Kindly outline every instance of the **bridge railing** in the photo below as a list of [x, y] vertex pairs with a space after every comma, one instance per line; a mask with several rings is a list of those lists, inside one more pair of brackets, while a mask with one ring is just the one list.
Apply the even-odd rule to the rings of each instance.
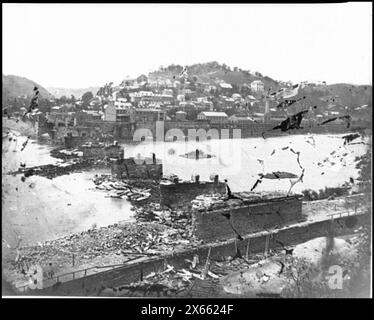
[[[117, 264], [100, 266], [94, 266], [82, 269], [76, 270], [62, 274], [57, 275], [47, 279], [54, 280], [55, 283], [59, 283], [61, 278], [65, 278], [71, 276], [71, 278], [64, 281], [73, 280], [74, 280], [78, 278], [82, 278], [88, 276], [88, 272], [97, 269], [113, 269], [125, 266], [131, 261], [138, 259], [140, 257], [134, 257], [121, 264]], [[31, 290], [29, 284], [18, 286], [15, 288], [20, 292], [24, 293], [30, 290]], [[76, 277], [77, 274], [81, 276]]]

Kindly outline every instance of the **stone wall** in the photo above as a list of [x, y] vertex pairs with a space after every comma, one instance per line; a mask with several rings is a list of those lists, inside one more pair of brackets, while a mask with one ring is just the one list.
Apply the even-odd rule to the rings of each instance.
[[[165, 121], [163, 124], [164, 137], [168, 131], [172, 129], [180, 129], [187, 138], [189, 129], [198, 130], [200, 129], [207, 132], [211, 129], [218, 129], [219, 138], [233, 138], [233, 129], [240, 129], [242, 138], [255, 137], [261, 137], [262, 133], [266, 131], [266, 137], [289, 135], [289, 133], [295, 134], [318, 133], [343, 133], [349, 131], [344, 124], [338, 124], [330, 123], [323, 126], [316, 126], [309, 128], [306, 124], [304, 129], [293, 130], [292, 132], [282, 132], [279, 130], [271, 130], [278, 122], [262, 123], [251, 123], [242, 125], [222, 124], [210, 124], [205, 121]], [[143, 129], [147, 132], [151, 131], [154, 141], [156, 138], [156, 122], [135, 123], [106, 121], [86, 121], [80, 126], [70, 126], [66, 128], [64, 124], [60, 127], [55, 125], [55, 139], [62, 139], [69, 132], [80, 136], [84, 134], [86, 138], [91, 137], [91, 138], [98, 137], [102, 134], [111, 135], [117, 140], [134, 141], [134, 134], [135, 130]], [[40, 132], [52, 134], [52, 129], [42, 124], [43, 129]], [[228, 129], [229, 133], [227, 137], [226, 133], [222, 134], [222, 129]]]
[[219, 193], [221, 194], [225, 193], [225, 184], [221, 182], [217, 181], [218, 182], [181, 182], [168, 185], [160, 184], [161, 200], [161, 205], [169, 207], [176, 209], [180, 209], [187, 210], [191, 209], [191, 201], [197, 197], [198, 195]]
[[149, 179], [158, 180], [162, 178], [163, 172], [163, 168], [162, 164], [137, 164], [133, 158], [129, 158], [127, 159], [121, 159], [114, 161], [111, 165], [111, 172], [113, 176], [119, 179]]
[[281, 198], [279, 201], [273, 200], [269, 202], [256, 203], [236, 208], [202, 212], [197, 211], [193, 211], [192, 215], [193, 219], [193, 224], [195, 235], [200, 239], [206, 241], [225, 240], [236, 236], [234, 229], [242, 236], [252, 233], [262, 231], [272, 227], [284, 225], [286, 222], [302, 220], [302, 199], [295, 196], [288, 199]]
[[[75, 295], [79, 296], [86, 295], [97, 295], [101, 288], [128, 284], [135, 281], [139, 281], [142, 276], [144, 277], [153, 272], [163, 271], [167, 263], [173, 266], [175, 270], [182, 268], [188, 268], [186, 259], [192, 260], [194, 255], [198, 254], [201, 265], [205, 263], [209, 249], [211, 250], [210, 257], [212, 261], [221, 261], [226, 257], [235, 255], [238, 249], [244, 256], [248, 250], [249, 257], [254, 254], [262, 253], [265, 251], [266, 235], [258, 235], [249, 239], [237, 241], [233, 239], [220, 243], [203, 245], [187, 251], [174, 253], [160, 258], [149, 259], [148, 261], [135, 263], [125, 266], [57, 284], [54, 286], [39, 290], [30, 290], [25, 294], [35, 295], [54, 296]], [[302, 226], [295, 226], [285, 230], [280, 231], [271, 237], [269, 243], [269, 249], [273, 250], [282, 248], [276, 240], [280, 241], [287, 246], [296, 245], [317, 237], [326, 236], [330, 234], [331, 227], [333, 226], [335, 236], [351, 234], [357, 226], [370, 224], [371, 216], [367, 214], [357, 216], [357, 225], [352, 228], [346, 222], [349, 218], [345, 217], [334, 220], [331, 225], [331, 220], [312, 223]]]
[[83, 152], [83, 156], [86, 157], [97, 157], [102, 158], [106, 157], [113, 158], [118, 158], [123, 151], [121, 150], [120, 146], [116, 146], [98, 147], [92, 146], [94, 147], [80, 147], [80, 148]]
[[74, 148], [84, 143], [84, 138], [83, 138], [79, 136], [65, 136], [64, 139], [65, 147], [69, 149]]

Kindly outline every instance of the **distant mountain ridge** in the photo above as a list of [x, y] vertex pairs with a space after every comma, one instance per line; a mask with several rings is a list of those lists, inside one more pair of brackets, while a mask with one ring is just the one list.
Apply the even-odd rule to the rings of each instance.
[[30, 98], [34, 95], [33, 88], [36, 86], [39, 90], [39, 94], [40, 98], [49, 99], [54, 98], [52, 94], [46, 89], [36, 82], [26, 78], [14, 75], [6, 75], [2, 74], [2, 101], [3, 105], [8, 101], [15, 99], [13, 98], [18, 98], [22, 96], [27, 96], [25, 97]]

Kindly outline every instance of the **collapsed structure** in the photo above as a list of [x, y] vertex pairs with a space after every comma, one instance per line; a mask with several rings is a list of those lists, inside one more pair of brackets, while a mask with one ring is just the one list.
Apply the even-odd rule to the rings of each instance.
[[258, 193], [243, 192], [235, 194], [243, 200], [234, 199], [226, 200], [216, 196], [212, 201], [206, 201], [206, 197], [198, 197], [194, 202], [192, 217], [193, 229], [195, 234], [198, 238], [207, 242], [219, 240], [226, 240], [233, 237], [234, 232], [240, 237], [257, 232], [283, 226], [287, 223], [300, 221], [302, 218], [302, 195], [291, 195], [287, 196], [281, 193], [268, 193], [264, 194]]

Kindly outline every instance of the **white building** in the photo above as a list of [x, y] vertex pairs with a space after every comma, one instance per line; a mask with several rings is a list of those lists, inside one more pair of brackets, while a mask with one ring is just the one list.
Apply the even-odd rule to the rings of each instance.
[[241, 100], [242, 98], [242, 97], [239, 93], [235, 93], [232, 95], [232, 99], [237, 100]]
[[185, 95], [183, 94], [178, 94], [177, 97], [177, 101], [181, 102], [185, 102]]
[[218, 85], [223, 89], [232, 89], [232, 88], [231, 84], [223, 82]]
[[187, 120], [186, 119], [187, 113], [183, 111], [177, 111], [175, 115], [176, 120], [181, 121]]
[[265, 88], [264, 87], [264, 83], [260, 80], [254, 80], [256, 81], [252, 81], [250, 85], [251, 86], [251, 90], [255, 91], [256, 92], [264, 92]]
[[228, 121], [228, 117], [226, 113], [224, 112], [219, 112], [203, 111], [198, 114], [197, 117], [198, 120], [207, 120], [213, 123], [224, 123]]

